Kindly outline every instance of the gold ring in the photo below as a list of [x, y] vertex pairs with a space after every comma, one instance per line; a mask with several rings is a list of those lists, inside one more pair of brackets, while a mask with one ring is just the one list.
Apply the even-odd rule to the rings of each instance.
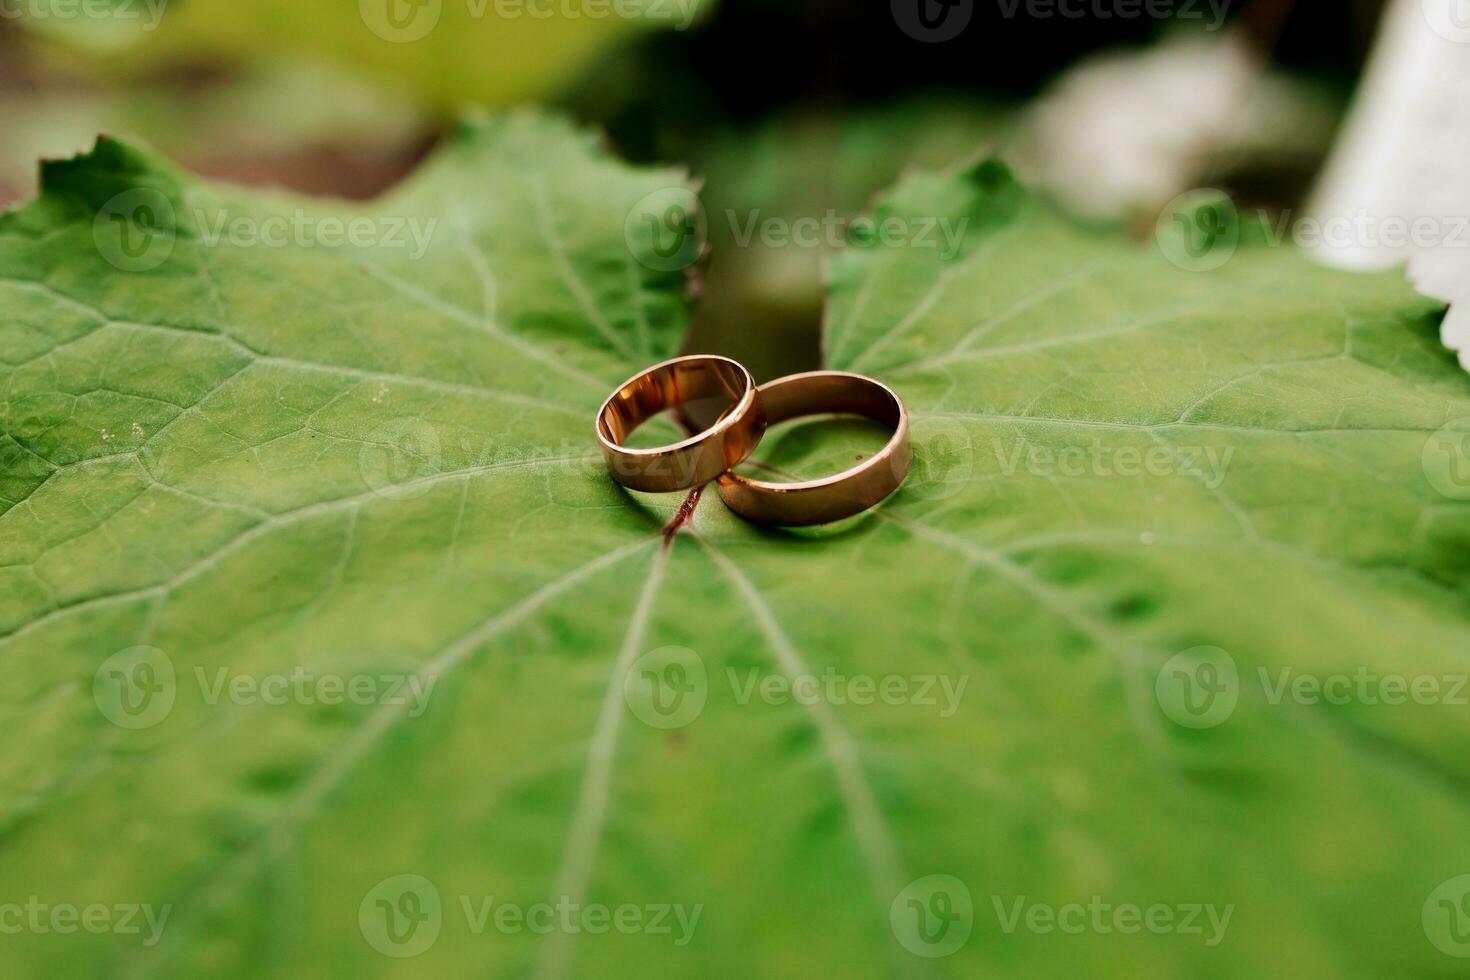
[[893, 428], [893, 435], [879, 453], [834, 476], [803, 482], [777, 483], [750, 479], [730, 472], [719, 477], [718, 491], [724, 503], [739, 515], [755, 522], [784, 526], [807, 526], [821, 524], [852, 516], [880, 502], [897, 489], [909, 471], [912, 461], [906, 412], [900, 398], [887, 386], [862, 375], [833, 371], [816, 371], [787, 376], [764, 384], [758, 390], [770, 425], [802, 416], [825, 414], [849, 414], [867, 417]]
[[[736, 361], [715, 355], [690, 355], [669, 360], [641, 372], [619, 386], [598, 411], [595, 429], [613, 479], [630, 489], [653, 492], [673, 492], [705, 484], [747, 458], [759, 442], [768, 424], [752, 375]], [[683, 418], [716, 416], [713, 424], [679, 443], [651, 448], [628, 448], [622, 444], [641, 423], [668, 409], [678, 409]]]

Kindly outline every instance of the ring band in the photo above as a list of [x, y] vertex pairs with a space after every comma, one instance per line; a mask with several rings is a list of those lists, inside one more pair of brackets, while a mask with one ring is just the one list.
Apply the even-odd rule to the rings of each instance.
[[907, 415], [901, 400], [891, 389], [865, 376], [838, 371], [816, 371], [787, 376], [764, 384], [758, 390], [770, 424], [808, 415], [845, 414], [864, 416], [892, 427], [895, 432], [882, 450], [857, 465], [835, 475], [812, 481], [781, 483], [753, 480], [731, 472], [719, 477], [718, 491], [724, 503], [739, 515], [752, 521], [782, 526], [806, 526], [822, 524], [852, 516], [880, 502], [897, 489], [909, 471], [912, 461]]
[[[736, 361], [715, 355], [694, 355], [674, 358], [647, 369], [620, 385], [598, 411], [595, 429], [613, 479], [630, 489], [653, 492], [678, 491], [705, 484], [747, 458], [759, 442], [768, 424], [752, 375]], [[622, 444], [640, 424], [668, 409], [695, 407], [706, 401], [725, 408], [708, 428], [678, 443], [651, 448], [630, 449]]]

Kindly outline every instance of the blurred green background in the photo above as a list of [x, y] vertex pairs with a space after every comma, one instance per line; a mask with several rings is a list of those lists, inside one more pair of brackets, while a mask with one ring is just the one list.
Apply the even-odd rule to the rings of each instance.
[[[701, 299], [689, 345], [743, 357], [762, 378], [818, 363], [822, 272], [829, 247], [774, 247], [735, 234], [754, 220], [850, 217], [910, 164], [943, 165], [997, 150], [1014, 160], [1025, 178], [1097, 219], [1144, 225], [1176, 189], [1208, 182], [1228, 189], [1243, 203], [1277, 209], [1297, 205], [1329, 148], [1381, 15], [1379, 0], [1335, 4], [1330, 17], [1287, 0], [1241, 0], [1223, 5], [1221, 21], [1203, 4], [1180, 5], [1169, 19], [1007, 16], [1010, 4], [974, 4], [967, 29], [946, 43], [927, 43], [908, 34], [889, 3], [772, 0], [548, 0], [0, 0], [0, 203], [12, 204], [34, 193], [37, 158], [73, 154], [100, 132], [144, 140], [200, 175], [350, 199], [374, 196], [413, 169], [466, 105], [548, 104], [605, 130], [617, 153], [636, 161], [686, 163], [702, 182], [710, 248], [691, 274]], [[1140, 120], [1155, 89], [1193, 141], [1138, 164]], [[1057, 138], [1059, 128], [1080, 136], [1085, 153]]]

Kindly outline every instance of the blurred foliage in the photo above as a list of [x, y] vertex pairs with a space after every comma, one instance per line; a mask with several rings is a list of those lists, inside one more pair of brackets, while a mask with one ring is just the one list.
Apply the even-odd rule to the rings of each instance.
[[[29, 17], [30, 38], [44, 38], [49, 71], [59, 62], [92, 85], [21, 93], [0, 111], [9, 139], [0, 155], [0, 198], [29, 194], [36, 156], [74, 151], [98, 131], [138, 136], [204, 175], [339, 196], [370, 197], [402, 178], [442, 133], [447, 108], [460, 101], [550, 103], [606, 128], [619, 156], [644, 163], [686, 162], [701, 179], [710, 248], [697, 282], [703, 294], [689, 338], [690, 349], [718, 349], [743, 359], [763, 378], [818, 363], [821, 278], [831, 247], [776, 247], [735, 241], [732, 223], [851, 218], [911, 163], [941, 168], [990, 148], [1013, 154], [1032, 115], [1031, 100], [1089, 52], [1146, 42], [1188, 23], [1139, 19], [1005, 18], [1000, 8], [978, 6], [962, 40], [926, 45], [902, 34], [886, 6], [811, 0], [644, 0], [646, 18], [530, 17], [528, 3], [549, 7], [554, 0], [171, 0], [152, 31], [148, 0], [114, 0], [121, 16], [81, 22], [53, 16]], [[1338, 104], [1328, 95], [1307, 126], [1298, 118], [1272, 130], [1268, 146], [1223, 147], [1200, 177], [1272, 207], [1295, 203], [1333, 124]], [[1298, 17], [1279, 41], [1288, 63], [1352, 65], [1371, 13], [1356, 8], [1336, 26], [1320, 26], [1304, 44]], [[73, 0], [33, 0], [40, 10]]]
[[27, 85], [0, 101], [0, 128], [7, 136], [0, 144], [0, 202], [27, 197], [34, 193], [38, 158], [62, 158], [90, 145], [99, 133], [138, 136], [197, 171], [250, 183], [274, 183], [313, 193], [353, 197], [370, 196], [400, 177], [421, 155], [427, 136], [424, 120], [409, 102], [338, 72], [305, 66], [280, 65], [267, 72], [237, 75], [155, 77], [121, 90], [77, 84], [74, 78], [52, 73], [40, 84]]
[[169, 3], [165, 0], [114, 0], [112, 17], [79, 18], [59, 11], [76, 8], [76, 0], [33, 0], [34, 12], [23, 21], [34, 32], [74, 54], [75, 62], [105, 77], [134, 76], [172, 64], [221, 63], [232, 66], [254, 66], [275, 61], [326, 58], [351, 67], [370, 78], [443, 109], [470, 102], [503, 104], [544, 97], [557, 90], [613, 45], [638, 33], [665, 28], [685, 30], [709, 7], [713, 0], [508, 0], [216, 0]]
[[687, 345], [691, 350], [719, 350], [740, 359], [762, 378], [817, 366], [820, 360], [819, 337], [825, 266], [833, 252], [825, 231], [821, 245], [779, 244], [783, 231], [802, 219], [841, 229], [854, 216], [867, 210], [872, 196], [910, 167], [942, 168], [983, 155], [1005, 139], [1013, 114], [997, 103], [946, 93], [931, 93], [848, 111], [823, 111], [819, 106], [778, 116], [753, 126], [732, 126], [680, 147], [676, 136], [665, 151], [673, 159], [687, 159], [704, 184], [701, 194], [708, 234], [709, 252], [702, 276], [704, 290]]

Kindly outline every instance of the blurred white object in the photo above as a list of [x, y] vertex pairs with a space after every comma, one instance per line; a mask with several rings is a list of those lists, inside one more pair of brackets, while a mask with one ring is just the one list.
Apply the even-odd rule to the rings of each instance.
[[1231, 30], [1214, 33], [1177, 35], [1143, 51], [1112, 53], [1088, 60], [1061, 77], [1030, 109], [1009, 155], [1023, 179], [1056, 195], [1069, 209], [1092, 218], [1117, 219], [1140, 213], [1153, 214], [1164, 201], [1193, 186], [1220, 156], [1292, 147], [1313, 139], [1326, 140], [1316, 100], [1283, 77], [1262, 72], [1261, 60], [1244, 36]]
[[[1323, 242], [1313, 253], [1327, 263], [1357, 269], [1382, 268], [1408, 261], [1410, 277], [1423, 292], [1453, 304], [1441, 331], [1446, 345], [1460, 352], [1461, 363], [1470, 370], [1470, 5], [1463, 0], [1395, 0], [1385, 12], [1376, 47], [1360, 87], [1356, 103], [1308, 209], [1315, 218], [1357, 228], [1362, 233]], [[1408, 237], [1383, 233], [1389, 228], [1417, 227], [1425, 233]]]

